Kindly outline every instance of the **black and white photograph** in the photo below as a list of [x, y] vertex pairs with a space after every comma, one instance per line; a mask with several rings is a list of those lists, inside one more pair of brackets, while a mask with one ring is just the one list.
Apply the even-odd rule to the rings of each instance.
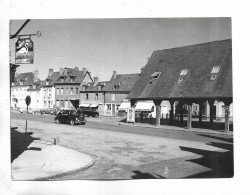
[[[11, 93], [11, 108], [10, 112], [11, 130], [11, 180], [110, 180], [155, 179], [212, 178], [230, 178], [234, 177], [233, 128], [234, 117], [233, 106], [232, 69], [232, 47], [231, 18], [116, 18], [112, 19], [58, 19], [10, 20], [10, 43]], [[30, 44], [25, 40], [32, 40], [34, 44], [34, 64], [19, 64], [12, 52], [19, 50], [24, 55], [29, 52], [26, 46]]]
[[0, 5], [0, 64], [0, 163], [0, 194], [36, 195], [51, 194], [134, 195], [147, 195], [222, 194], [247, 194], [249, 168], [249, 109], [248, 83], [249, 72], [248, 59], [250, 48], [248, 23], [250, 2], [243, 0], [198, 1], [132, 0], [111, 0], [33, 1], [1, 0]]

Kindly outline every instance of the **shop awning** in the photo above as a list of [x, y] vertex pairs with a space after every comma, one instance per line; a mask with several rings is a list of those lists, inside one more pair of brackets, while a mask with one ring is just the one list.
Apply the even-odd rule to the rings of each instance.
[[90, 104], [90, 107], [96, 107], [100, 104], [97, 103], [93, 103], [95, 104]]
[[89, 107], [91, 105], [88, 103], [83, 103], [78, 106], [80, 107]]
[[146, 102], [140, 101], [138, 102], [137, 103], [135, 109], [137, 111], [150, 111], [151, 113], [152, 108], [154, 105], [154, 103], [152, 102]]
[[130, 102], [122, 102], [119, 108], [119, 110], [126, 110], [130, 108], [131, 106]]

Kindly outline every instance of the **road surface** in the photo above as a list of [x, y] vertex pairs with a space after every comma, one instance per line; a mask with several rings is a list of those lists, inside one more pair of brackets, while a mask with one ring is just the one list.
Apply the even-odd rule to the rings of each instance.
[[[102, 117], [95, 119], [87, 119], [87, 125], [77, 125], [73, 126], [66, 124], [55, 124], [53, 120], [53, 116], [36, 114], [34, 115], [28, 115], [28, 131], [34, 132], [32, 136], [48, 141], [53, 142], [53, 138], [59, 138], [59, 145], [87, 154], [95, 159], [95, 165], [87, 170], [79, 172], [73, 175], [69, 175], [58, 179], [64, 180], [69, 179], [120, 179], [173, 178], [228, 177], [233, 177], [233, 137], [228, 135], [211, 135], [191, 132], [179, 131], [170, 131], [163, 129], [138, 127], [118, 125], [118, 118], [112, 118]], [[11, 112], [11, 126], [17, 126], [20, 130], [25, 128], [25, 121], [26, 115]]]

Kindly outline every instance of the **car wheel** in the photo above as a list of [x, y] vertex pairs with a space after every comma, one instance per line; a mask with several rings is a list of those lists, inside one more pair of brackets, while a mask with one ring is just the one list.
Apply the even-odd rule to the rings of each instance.
[[70, 124], [73, 125], [75, 124], [75, 121], [72, 119], [71, 118]]
[[56, 123], [59, 124], [59, 119], [56, 119]]

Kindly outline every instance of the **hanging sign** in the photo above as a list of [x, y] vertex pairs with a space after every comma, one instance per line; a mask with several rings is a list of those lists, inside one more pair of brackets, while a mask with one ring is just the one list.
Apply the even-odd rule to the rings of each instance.
[[15, 63], [18, 64], [33, 64], [34, 57], [33, 44], [33, 40], [32, 42], [31, 38], [21, 38], [23, 39], [18, 39], [15, 45]]

